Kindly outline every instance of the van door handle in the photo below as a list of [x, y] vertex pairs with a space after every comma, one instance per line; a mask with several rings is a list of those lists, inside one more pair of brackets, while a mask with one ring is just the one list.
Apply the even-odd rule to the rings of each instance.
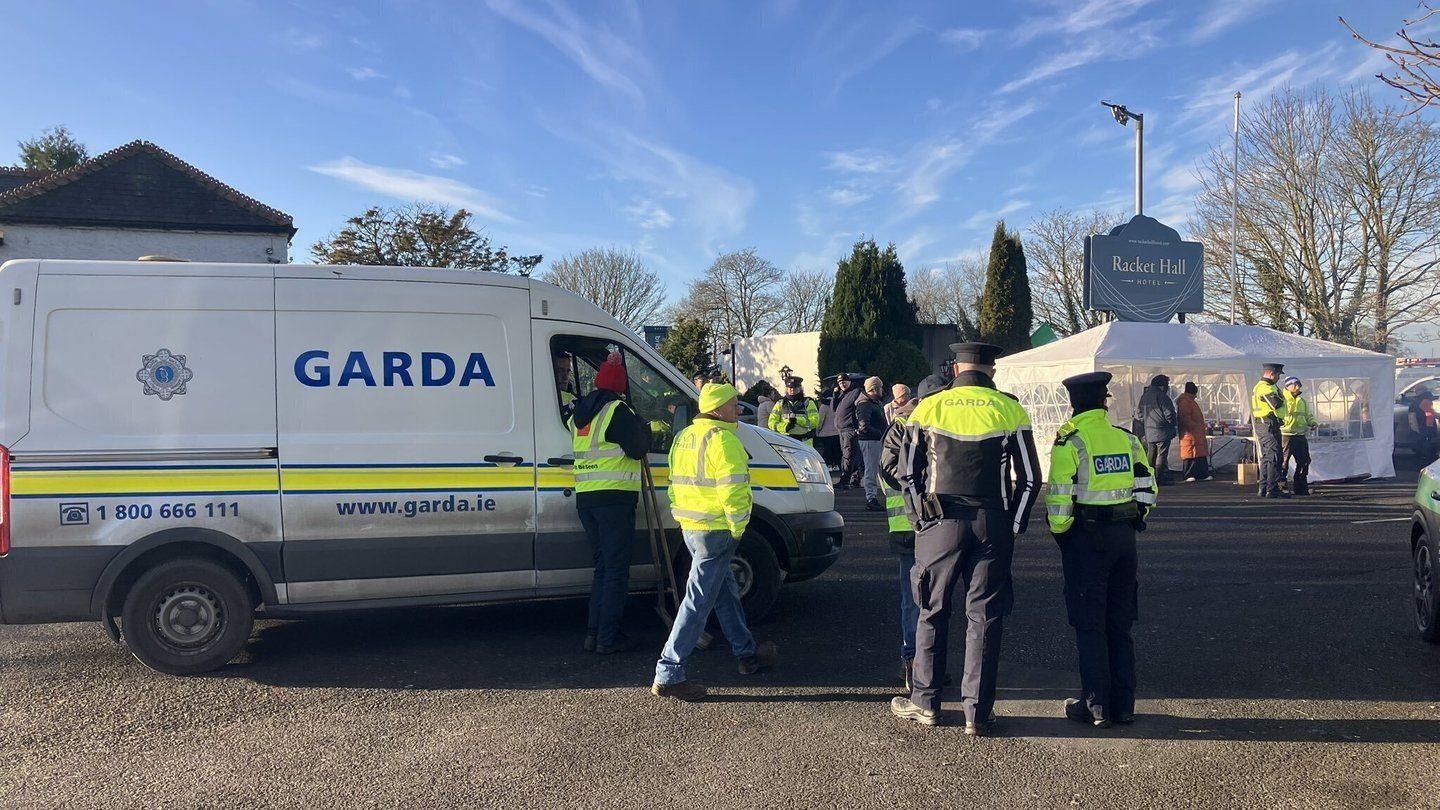
[[561, 456], [563, 457], [552, 457], [547, 459], [547, 464], [551, 466], [573, 466], [574, 462], [574, 458]]
[[524, 461], [523, 457], [514, 456], [507, 453], [505, 454], [495, 454], [482, 456], [484, 461], [497, 464], [517, 464]]

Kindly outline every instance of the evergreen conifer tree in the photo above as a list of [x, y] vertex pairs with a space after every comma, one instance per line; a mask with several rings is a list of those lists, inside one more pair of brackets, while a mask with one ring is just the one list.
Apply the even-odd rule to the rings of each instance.
[[1019, 236], [1008, 232], [1002, 219], [997, 222], [990, 251], [985, 288], [979, 304], [977, 325], [981, 340], [1001, 346], [1005, 355], [1030, 348], [1030, 330], [1033, 317], [1030, 288], [1023, 248]]
[[713, 353], [714, 349], [714, 336], [708, 324], [703, 320], [690, 316], [680, 316], [659, 350], [662, 356], [690, 379], [700, 375], [709, 375], [716, 370]]
[[819, 364], [822, 377], [844, 372], [860, 372], [881, 377], [884, 381], [915, 383], [928, 372], [928, 366], [920, 349], [920, 331], [914, 307], [906, 292], [904, 270], [893, 244], [881, 249], [873, 239], [856, 242], [849, 257], [839, 262], [833, 295], [821, 329]]

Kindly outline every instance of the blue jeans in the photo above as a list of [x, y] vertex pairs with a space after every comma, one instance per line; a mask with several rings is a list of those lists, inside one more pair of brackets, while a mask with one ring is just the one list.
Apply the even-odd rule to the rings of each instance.
[[635, 504], [619, 504], [578, 509], [578, 513], [592, 548], [594, 567], [587, 622], [587, 629], [596, 633], [596, 646], [605, 647], [613, 646], [617, 641], [628, 594], [628, 580], [633, 540], [635, 535]]
[[900, 577], [899, 581], [900, 599], [900, 620], [902, 640], [901, 651], [901, 661], [911, 661], [915, 657], [916, 639], [916, 629], [920, 611], [914, 599], [911, 577], [911, 572], [916, 558], [913, 553], [900, 555]]
[[747, 626], [738, 586], [729, 565], [739, 543], [728, 530], [699, 531], [685, 530], [682, 535], [692, 560], [683, 598], [669, 636], [656, 667], [655, 682], [664, 686], [686, 681], [685, 662], [694, 650], [713, 610], [736, 658], [744, 658], [755, 654], [757, 644]]

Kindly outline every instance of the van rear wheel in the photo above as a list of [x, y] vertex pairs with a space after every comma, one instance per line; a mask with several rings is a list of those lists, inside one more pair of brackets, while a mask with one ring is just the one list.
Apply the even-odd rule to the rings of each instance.
[[171, 675], [190, 675], [206, 672], [223, 666], [238, 654], [248, 639], [253, 623], [253, 602], [245, 586], [235, 574], [223, 566], [209, 560], [194, 558], [182, 558], [161, 563], [143, 573], [126, 594], [121, 614], [124, 640], [137, 659], [152, 669]]

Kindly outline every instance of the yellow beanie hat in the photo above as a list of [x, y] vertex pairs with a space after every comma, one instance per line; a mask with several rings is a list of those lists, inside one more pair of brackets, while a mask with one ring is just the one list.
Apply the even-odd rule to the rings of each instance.
[[706, 383], [701, 391], [698, 410], [702, 413], [711, 413], [732, 399], [738, 398], [739, 394], [736, 388], [728, 383]]

